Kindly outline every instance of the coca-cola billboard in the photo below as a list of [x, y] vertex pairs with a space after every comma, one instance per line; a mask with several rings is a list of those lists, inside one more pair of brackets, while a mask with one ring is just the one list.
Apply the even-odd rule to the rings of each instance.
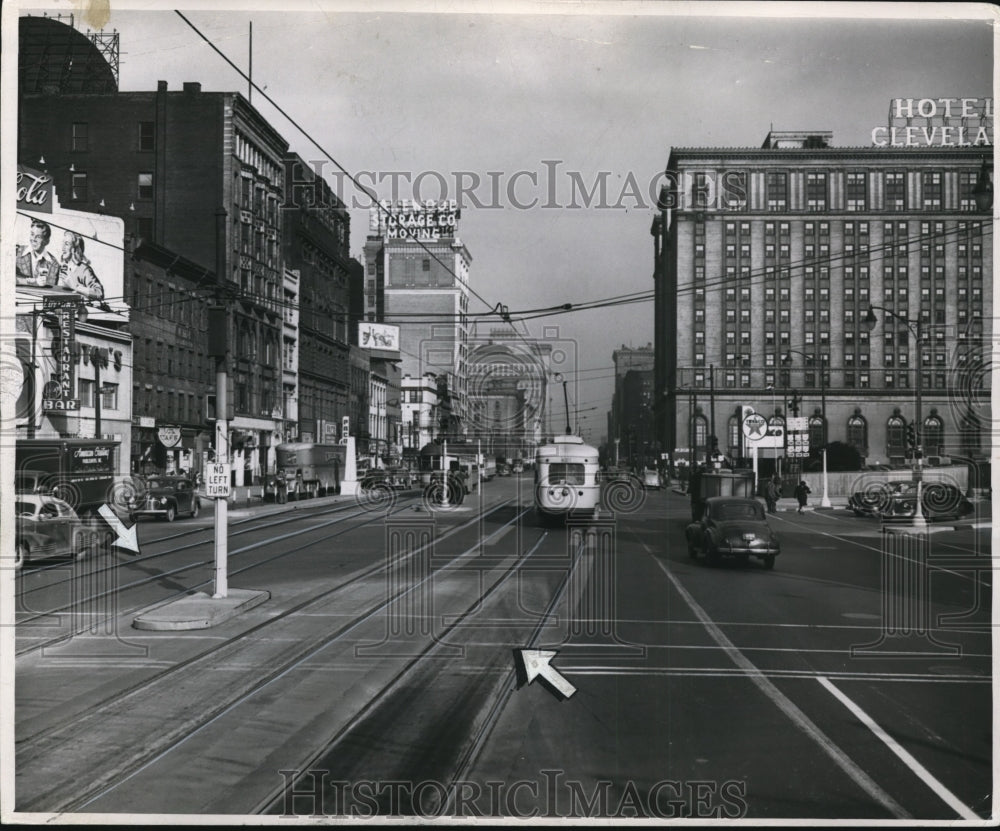
[[17, 172], [16, 193], [18, 210], [28, 210], [36, 212], [52, 213], [54, 187], [50, 174], [35, 171], [25, 167], [19, 167]]
[[16, 261], [16, 281], [19, 286], [66, 292], [67, 297], [77, 297], [92, 305], [105, 304], [123, 311], [124, 223], [119, 217], [65, 209], [60, 204], [49, 174], [19, 166], [17, 176], [17, 207], [15, 221]]

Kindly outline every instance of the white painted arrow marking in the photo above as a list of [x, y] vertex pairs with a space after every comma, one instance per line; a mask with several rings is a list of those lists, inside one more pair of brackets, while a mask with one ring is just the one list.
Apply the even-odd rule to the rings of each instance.
[[526, 675], [526, 683], [530, 684], [537, 676], [548, 682], [564, 698], [570, 698], [577, 689], [550, 664], [557, 652], [553, 650], [542, 650], [520, 649], [518, 655]]
[[138, 554], [139, 550], [137, 539], [136, 525], [134, 525], [130, 528], [126, 528], [121, 520], [108, 504], [103, 504], [98, 510], [98, 512], [119, 537], [114, 541], [114, 545], [130, 550]]

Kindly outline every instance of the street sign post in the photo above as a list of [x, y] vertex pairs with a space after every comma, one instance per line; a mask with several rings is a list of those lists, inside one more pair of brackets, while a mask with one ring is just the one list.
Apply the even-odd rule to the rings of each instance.
[[764, 438], [767, 434], [768, 423], [765, 417], [758, 413], [754, 412], [745, 416], [742, 423], [742, 429], [745, 436], [749, 441], [755, 442]]
[[231, 484], [230, 467], [228, 463], [213, 463], [206, 466], [205, 477], [205, 484], [206, 496], [210, 498], [227, 499], [231, 493]]

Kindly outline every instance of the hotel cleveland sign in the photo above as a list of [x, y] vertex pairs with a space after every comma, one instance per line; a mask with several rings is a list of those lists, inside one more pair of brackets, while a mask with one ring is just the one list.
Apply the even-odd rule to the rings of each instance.
[[993, 146], [993, 98], [898, 98], [891, 101], [888, 125], [872, 129], [872, 143], [878, 147], [960, 147]]

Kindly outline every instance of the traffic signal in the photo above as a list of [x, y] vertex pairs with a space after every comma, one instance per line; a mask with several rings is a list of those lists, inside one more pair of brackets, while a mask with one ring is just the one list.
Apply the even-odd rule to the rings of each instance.
[[909, 423], [906, 428], [906, 438], [907, 448], [910, 450], [915, 450], [917, 443], [916, 429], [914, 423]]

